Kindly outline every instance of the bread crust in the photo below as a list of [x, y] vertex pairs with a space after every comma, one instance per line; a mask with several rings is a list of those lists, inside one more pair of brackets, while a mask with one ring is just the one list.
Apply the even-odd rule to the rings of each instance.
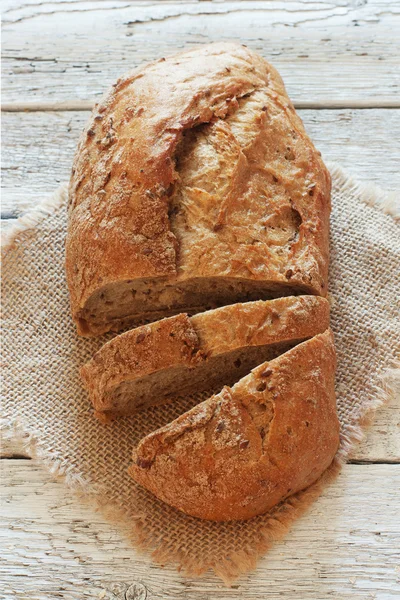
[[272, 361], [260, 365], [231, 388], [225, 387], [221, 392], [195, 407], [171, 423], [145, 437], [133, 452], [134, 464], [128, 469], [131, 476], [163, 501], [192, 516], [217, 521], [248, 519], [265, 512], [285, 498], [307, 487], [319, 477], [332, 461], [339, 444], [339, 429], [334, 388], [335, 354], [332, 332], [328, 330], [293, 348]]
[[[217, 43], [152, 63], [121, 78], [95, 108], [80, 140], [73, 166], [69, 192], [69, 223], [66, 244], [66, 269], [73, 318], [80, 334], [90, 336], [121, 327], [130, 315], [129, 310], [124, 318], [99, 318], [99, 305], [103, 296], [118, 283], [147, 281], [173, 287], [191, 280], [210, 278], [250, 281], [265, 285], [288, 287], [300, 293], [326, 294], [328, 262], [328, 236], [330, 204], [330, 176], [308, 136], [287, 95], [279, 74], [261, 57], [244, 46], [227, 43]], [[176, 298], [159, 307], [162, 312], [179, 312]], [[146, 308], [136, 309], [133, 297], [130, 310], [136, 317], [146, 315]]]
[[113, 391], [123, 382], [138, 379], [147, 375], [179, 365], [194, 368], [203, 358], [198, 337], [187, 314], [180, 314], [175, 316], [151, 323], [129, 331], [116, 337], [105, 344], [93, 357], [90, 361], [81, 367], [80, 373], [84, 386], [87, 390], [97, 415], [100, 419], [102, 415], [105, 422], [118, 413], [118, 401], [113, 395]]
[[[236, 304], [205, 312], [191, 317], [182, 314], [143, 326], [119, 335], [104, 345], [81, 369], [81, 376], [98, 417], [111, 418], [123, 410], [117, 394], [119, 386], [125, 382], [138, 380], [152, 374], [159, 376], [169, 369], [179, 366], [194, 370], [214, 357], [242, 348], [279, 344], [304, 340], [326, 330], [329, 326], [329, 304], [326, 299], [314, 296], [300, 296]], [[123, 406], [124, 414], [138, 410], [133, 397], [130, 407]], [[181, 380], [176, 380], [175, 395], [181, 394]], [[162, 396], [149, 400], [157, 403], [163, 401]]]

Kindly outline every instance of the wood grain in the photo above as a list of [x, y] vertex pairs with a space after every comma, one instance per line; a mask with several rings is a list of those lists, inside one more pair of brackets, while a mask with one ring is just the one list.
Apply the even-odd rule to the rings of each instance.
[[[146, 61], [202, 43], [223, 39], [241, 41], [263, 54], [281, 71], [289, 92], [305, 122], [306, 127], [327, 160], [337, 160], [358, 178], [373, 181], [387, 189], [398, 190], [400, 181], [400, 111], [390, 109], [400, 106], [400, 66], [398, 55], [399, 3], [387, 0], [296, 0], [196, 1], [106, 0], [95, 2], [84, 0], [2, 0], [2, 60], [3, 108], [11, 112], [3, 113], [3, 163], [2, 230], [10, 227], [17, 217], [67, 179], [77, 138], [91, 108], [109, 84], [122, 73]], [[257, 570], [228, 590], [211, 574], [202, 579], [186, 579], [170, 567], [162, 569], [145, 556], [137, 554], [116, 529], [105, 522], [101, 515], [72, 496], [61, 481], [55, 482], [36, 461], [19, 458], [27, 455], [16, 442], [1, 445], [2, 483], [0, 526], [0, 600], [107, 599], [134, 600], [260, 600], [265, 598], [290, 600], [361, 599], [391, 600], [400, 596], [398, 493], [400, 485], [400, 463], [400, 449], [400, 397], [388, 407], [379, 410], [373, 426], [338, 479], [289, 534], [258, 566]]]
[[400, 527], [396, 498], [400, 484], [400, 465], [347, 465], [338, 480], [327, 489], [305, 517], [299, 520], [283, 542], [277, 544], [259, 564], [256, 571], [240, 579], [233, 588], [226, 589], [218, 579], [210, 574], [200, 579], [185, 578], [170, 567], [162, 568], [151, 563], [147, 557], [137, 553], [114, 527], [105, 522], [101, 515], [72, 496], [61, 482], [54, 482], [41, 466], [32, 461], [3, 460], [2, 465], [3, 494], [1, 516], [2, 553], [0, 598], [20, 600], [78, 599], [91, 598], [150, 600], [219, 600], [281, 598], [286, 600], [313, 599], [357, 600], [366, 599], [394, 600], [400, 593], [399, 570]]
[[304, 107], [339, 106], [399, 106], [400, 68], [396, 30], [400, 21], [400, 6], [390, 0], [288, 0], [216, 2], [208, 1], [167, 1], [159, 2], [115, 0], [104, 2], [89, 2], [85, 0], [49, 2], [17, 0], [3, 0], [3, 102], [10, 105], [29, 102], [46, 103], [66, 101], [72, 107], [81, 108], [81, 101], [93, 102], [122, 73], [144, 62], [209, 41], [234, 40], [247, 44], [273, 62], [284, 78], [290, 95], [296, 104]]
[[[39, 201], [43, 195], [51, 194], [60, 183], [68, 180], [73, 156], [79, 135], [90, 113], [84, 111], [74, 112], [3, 113], [2, 218], [13, 218]], [[400, 146], [393, 141], [400, 139], [400, 111], [395, 109], [383, 109], [356, 110], [345, 109], [341, 110], [299, 110], [308, 132], [325, 159], [337, 161], [358, 179], [375, 182], [387, 190], [399, 189], [400, 185]]]

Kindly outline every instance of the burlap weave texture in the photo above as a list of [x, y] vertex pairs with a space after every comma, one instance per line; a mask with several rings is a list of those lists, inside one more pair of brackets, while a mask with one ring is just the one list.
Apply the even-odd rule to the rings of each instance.
[[56, 472], [65, 476], [67, 484], [77, 487], [101, 502], [106, 498], [109, 507], [115, 507], [114, 519], [128, 517], [135, 542], [153, 550], [158, 561], [174, 561], [191, 574], [211, 568], [227, 581], [252, 568], [258, 558], [318, 494], [324, 483], [331, 479], [361, 434], [366, 415], [384, 401], [388, 389], [382, 381], [383, 372], [394, 365], [399, 356], [400, 325], [399, 317], [400, 229], [393, 215], [396, 206], [385, 202], [384, 194], [356, 184], [337, 166], [331, 165], [333, 184], [331, 237], [330, 297], [332, 301], [332, 322], [338, 353], [337, 393], [341, 432], [341, 445], [335, 464], [320, 482], [307, 491], [296, 495], [265, 515], [246, 522], [232, 523], [213, 523], [190, 518], [163, 504], [133, 482], [127, 474], [132, 448], [142, 436], [173, 419], [208, 395], [180, 398], [160, 407], [151, 408], [134, 417], [122, 419], [106, 426], [96, 420], [78, 376], [79, 367], [111, 336], [90, 340], [78, 338], [71, 320], [64, 271], [64, 244], [66, 223], [65, 190], [59, 193], [45, 218], [28, 218], [5, 253], [3, 264], [3, 335], [4, 409], [6, 426], [26, 433], [32, 449]]

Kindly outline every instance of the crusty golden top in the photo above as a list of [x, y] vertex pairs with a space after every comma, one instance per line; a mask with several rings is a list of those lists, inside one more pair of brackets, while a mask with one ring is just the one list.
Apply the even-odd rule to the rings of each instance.
[[225, 387], [222, 391], [141, 440], [133, 454], [134, 463], [129, 471], [135, 480], [166, 502], [190, 515], [214, 520], [247, 519], [266, 511], [284, 498], [306, 487], [316, 480], [331, 462], [339, 444], [339, 429], [334, 388], [335, 354], [332, 334], [329, 330], [304, 342], [273, 360], [259, 366], [231, 388]]
[[75, 318], [93, 293], [104, 285], [123, 280], [163, 277], [169, 281], [200, 277], [232, 277], [298, 284], [303, 291], [325, 295], [328, 260], [328, 230], [330, 183], [329, 175], [286, 94], [281, 78], [272, 66], [246, 47], [234, 44], [217, 43], [152, 63], [121, 78], [96, 107], [81, 138], [74, 162], [70, 186], [70, 210], [66, 263], [72, 310]]

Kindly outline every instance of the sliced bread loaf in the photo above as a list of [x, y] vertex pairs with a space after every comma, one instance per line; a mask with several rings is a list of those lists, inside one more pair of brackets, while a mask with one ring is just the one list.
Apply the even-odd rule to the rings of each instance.
[[142, 408], [191, 391], [210, 390], [216, 385], [231, 385], [258, 364], [272, 358], [297, 343], [326, 330], [329, 325], [329, 305], [326, 299], [315, 296], [293, 296], [271, 300], [235, 304], [192, 316], [181, 314], [131, 330], [114, 338], [103, 346], [81, 370], [81, 376], [99, 418], [106, 420], [116, 416], [131, 414]]

